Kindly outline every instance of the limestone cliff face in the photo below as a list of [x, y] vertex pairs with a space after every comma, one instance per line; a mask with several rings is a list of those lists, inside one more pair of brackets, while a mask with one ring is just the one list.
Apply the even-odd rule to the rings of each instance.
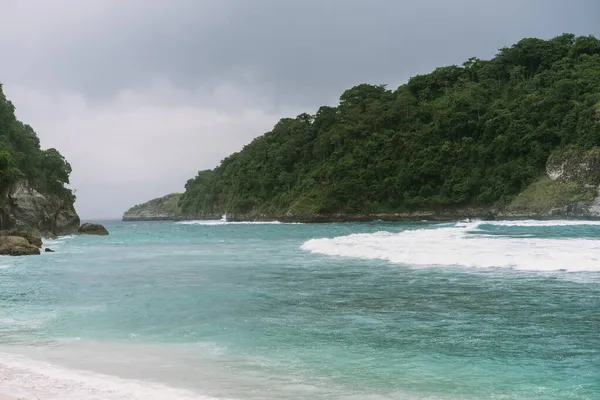
[[572, 150], [550, 157], [546, 167], [546, 176], [533, 183], [526, 189], [502, 212], [500, 216], [523, 216], [547, 218], [600, 218], [600, 148], [594, 148], [588, 151]]
[[148, 221], [173, 220], [184, 219], [178, 204], [181, 194], [179, 193], [173, 193], [168, 195], [158, 198], [149, 201], [135, 206], [126, 211], [123, 216], [123, 221]]
[[548, 176], [553, 180], [564, 183], [574, 182], [586, 186], [597, 186], [600, 182], [600, 148], [595, 148], [585, 152], [569, 151], [559, 156], [551, 157], [547, 164], [546, 171]]
[[42, 193], [25, 181], [21, 181], [12, 187], [4, 199], [0, 208], [0, 230], [24, 230], [36, 228], [45, 236], [62, 235], [76, 232], [80, 224], [80, 219], [74, 208], [73, 204], [53, 194]]

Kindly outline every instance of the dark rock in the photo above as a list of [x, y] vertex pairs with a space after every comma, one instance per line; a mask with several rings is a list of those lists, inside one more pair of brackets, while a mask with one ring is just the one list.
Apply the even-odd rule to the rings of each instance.
[[55, 252], [55, 251], [49, 248], [45, 248], [44, 251], [45, 252], [49, 252], [51, 253]]
[[101, 224], [93, 223], [84, 223], [79, 227], [78, 232], [82, 234], [97, 235], [109, 235], [109, 233], [105, 227]]

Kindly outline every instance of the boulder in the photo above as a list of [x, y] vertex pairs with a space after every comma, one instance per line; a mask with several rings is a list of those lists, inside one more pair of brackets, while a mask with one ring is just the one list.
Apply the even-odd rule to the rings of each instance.
[[101, 224], [93, 223], [84, 223], [79, 227], [78, 232], [82, 234], [97, 235], [109, 235], [109, 233], [105, 227]]
[[40, 255], [40, 248], [35, 245], [30, 243], [25, 237], [17, 236], [0, 236], [0, 255], [20, 256], [25, 255]]
[[1, 232], [0, 235], [5, 236], [15, 236], [25, 238], [31, 244], [41, 248], [43, 243], [42, 242], [42, 237], [40, 231], [35, 228], [30, 229], [21, 231], [13, 230], [5, 232]]
[[52, 252], [50, 253], [56, 252], [50, 248], [46, 248], [45, 247], [44, 252]]

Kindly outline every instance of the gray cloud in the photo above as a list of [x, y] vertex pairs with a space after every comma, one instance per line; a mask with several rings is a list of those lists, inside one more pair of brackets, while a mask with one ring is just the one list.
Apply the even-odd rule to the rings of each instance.
[[35, 127], [45, 147], [57, 147], [73, 163], [73, 184], [78, 190], [78, 208], [84, 217], [115, 217], [132, 204], [174, 190], [181, 190], [186, 179], [193, 176], [197, 169], [210, 167], [254, 137], [268, 130], [279, 117], [315, 110], [319, 105], [335, 103], [342, 90], [361, 82], [388, 83], [393, 88], [417, 73], [427, 72], [436, 66], [459, 63], [472, 56], [491, 58], [499, 47], [510, 45], [524, 36], [551, 37], [564, 32], [599, 35], [600, 4], [595, 0], [511, 0], [500, 2], [469, 0], [456, 1], [326, 0], [218, 0], [155, 0], [85, 0], [0, 0], [2, 12], [0, 27], [0, 81], [17, 107], [18, 116]]

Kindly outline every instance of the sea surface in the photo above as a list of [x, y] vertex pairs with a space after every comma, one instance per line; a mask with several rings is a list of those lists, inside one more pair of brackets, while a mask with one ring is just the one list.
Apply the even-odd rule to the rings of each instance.
[[209, 221], [201, 222], [105, 222], [111, 236], [70, 236], [45, 243], [57, 252], [34, 257], [0, 257], [0, 392], [40, 400], [299, 399], [434, 400], [507, 399], [600, 399], [600, 223], [581, 221], [521, 221], [430, 223], [260, 224]]

